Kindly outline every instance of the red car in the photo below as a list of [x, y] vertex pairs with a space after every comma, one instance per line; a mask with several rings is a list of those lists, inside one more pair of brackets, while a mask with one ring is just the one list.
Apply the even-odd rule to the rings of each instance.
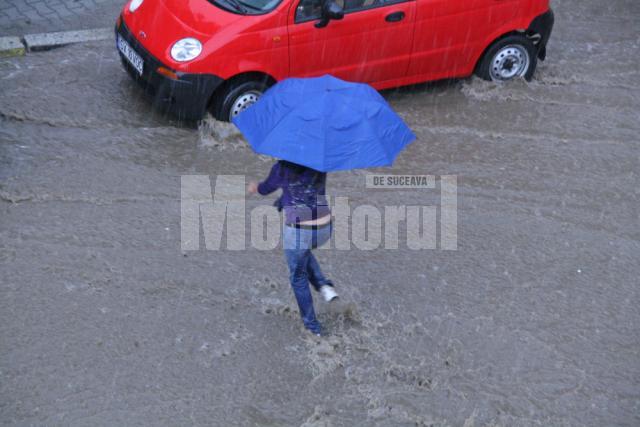
[[475, 73], [485, 79], [500, 81], [521, 77], [531, 79], [539, 59], [544, 60], [554, 18], [548, 0], [129, 0], [116, 23], [116, 44], [125, 68], [144, 87], [157, 105], [183, 119], [198, 120], [209, 110], [217, 119], [228, 120], [256, 101], [269, 86], [284, 78], [331, 74], [345, 80], [370, 83], [376, 90], [447, 78], [465, 77]]

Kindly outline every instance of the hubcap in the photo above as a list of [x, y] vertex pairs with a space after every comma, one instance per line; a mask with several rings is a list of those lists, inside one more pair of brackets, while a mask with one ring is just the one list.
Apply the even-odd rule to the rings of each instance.
[[257, 91], [249, 91], [242, 94], [236, 98], [231, 107], [230, 114], [230, 118], [234, 118], [253, 104], [258, 101], [258, 100], [262, 94]]
[[524, 76], [529, 69], [530, 59], [528, 52], [523, 46], [515, 45], [508, 45], [499, 50], [492, 59], [490, 73], [491, 79], [494, 81], [503, 81], [512, 79], [519, 76]]

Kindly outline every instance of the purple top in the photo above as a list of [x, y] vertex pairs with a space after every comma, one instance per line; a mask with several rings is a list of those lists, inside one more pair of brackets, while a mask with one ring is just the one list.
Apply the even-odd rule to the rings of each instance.
[[267, 195], [281, 188], [283, 195], [274, 203], [279, 210], [284, 209], [287, 224], [296, 224], [303, 221], [312, 220], [326, 216], [330, 211], [325, 195], [326, 173], [320, 172], [304, 167], [295, 166], [291, 167], [285, 162], [279, 161], [273, 166], [267, 179], [258, 185], [258, 192], [262, 195]]

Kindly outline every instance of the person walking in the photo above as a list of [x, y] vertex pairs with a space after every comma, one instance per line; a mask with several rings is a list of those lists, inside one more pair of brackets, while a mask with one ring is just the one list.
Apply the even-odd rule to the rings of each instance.
[[338, 296], [331, 281], [324, 276], [312, 250], [328, 241], [332, 230], [331, 213], [326, 200], [325, 189], [327, 174], [289, 161], [279, 160], [272, 168], [268, 177], [260, 183], [250, 182], [247, 189], [250, 194], [268, 195], [279, 189], [283, 192], [274, 204], [279, 210], [284, 210], [283, 247], [289, 271], [289, 278], [299, 309], [304, 326], [315, 335], [321, 336], [323, 331], [314, 311], [313, 300], [309, 284], [320, 293], [326, 302], [334, 301]]
[[330, 211], [325, 199], [326, 172], [374, 167], [391, 166], [400, 152], [416, 138], [413, 132], [376, 90], [367, 84], [348, 82], [329, 75], [310, 78], [286, 78], [268, 89], [258, 101], [232, 119], [255, 152], [279, 159], [264, 182], [247, 184], [249, 192], [267, 195], [279, 188], [283, 191], [276, 204], [285, 210], [286, 225], [283, 231], [283, 246], [290, 272], [290, 279], [305, 327], [317, 335], [322, 333], [315, 315], [309, 283], [329, 301], [337, 296], [332, 283], [324, 277], [311, 250], [329, 240], [332, 229]]

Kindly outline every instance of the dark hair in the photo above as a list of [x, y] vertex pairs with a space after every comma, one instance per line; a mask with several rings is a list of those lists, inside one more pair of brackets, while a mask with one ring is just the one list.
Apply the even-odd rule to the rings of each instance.
[[309, 170], [309, 171], [313, 171], [318, 172], [308, 167], [295, 163], [284, 160], [279, 160], [280, 165], [285, 168], [294, 173], [297, 175], [299, 175]]
[[317, 186], [325, 181], [326, 177], [326, 173], [318, 171], [312, 168], [302, 165], [284, 160], [279, 160], [279, 164], [281, 165], [281, 175], [283, 175], [285, 170], [290, 171], [295, 178], [305, 173], [313, 174], [311, 182], [313, 186]]

